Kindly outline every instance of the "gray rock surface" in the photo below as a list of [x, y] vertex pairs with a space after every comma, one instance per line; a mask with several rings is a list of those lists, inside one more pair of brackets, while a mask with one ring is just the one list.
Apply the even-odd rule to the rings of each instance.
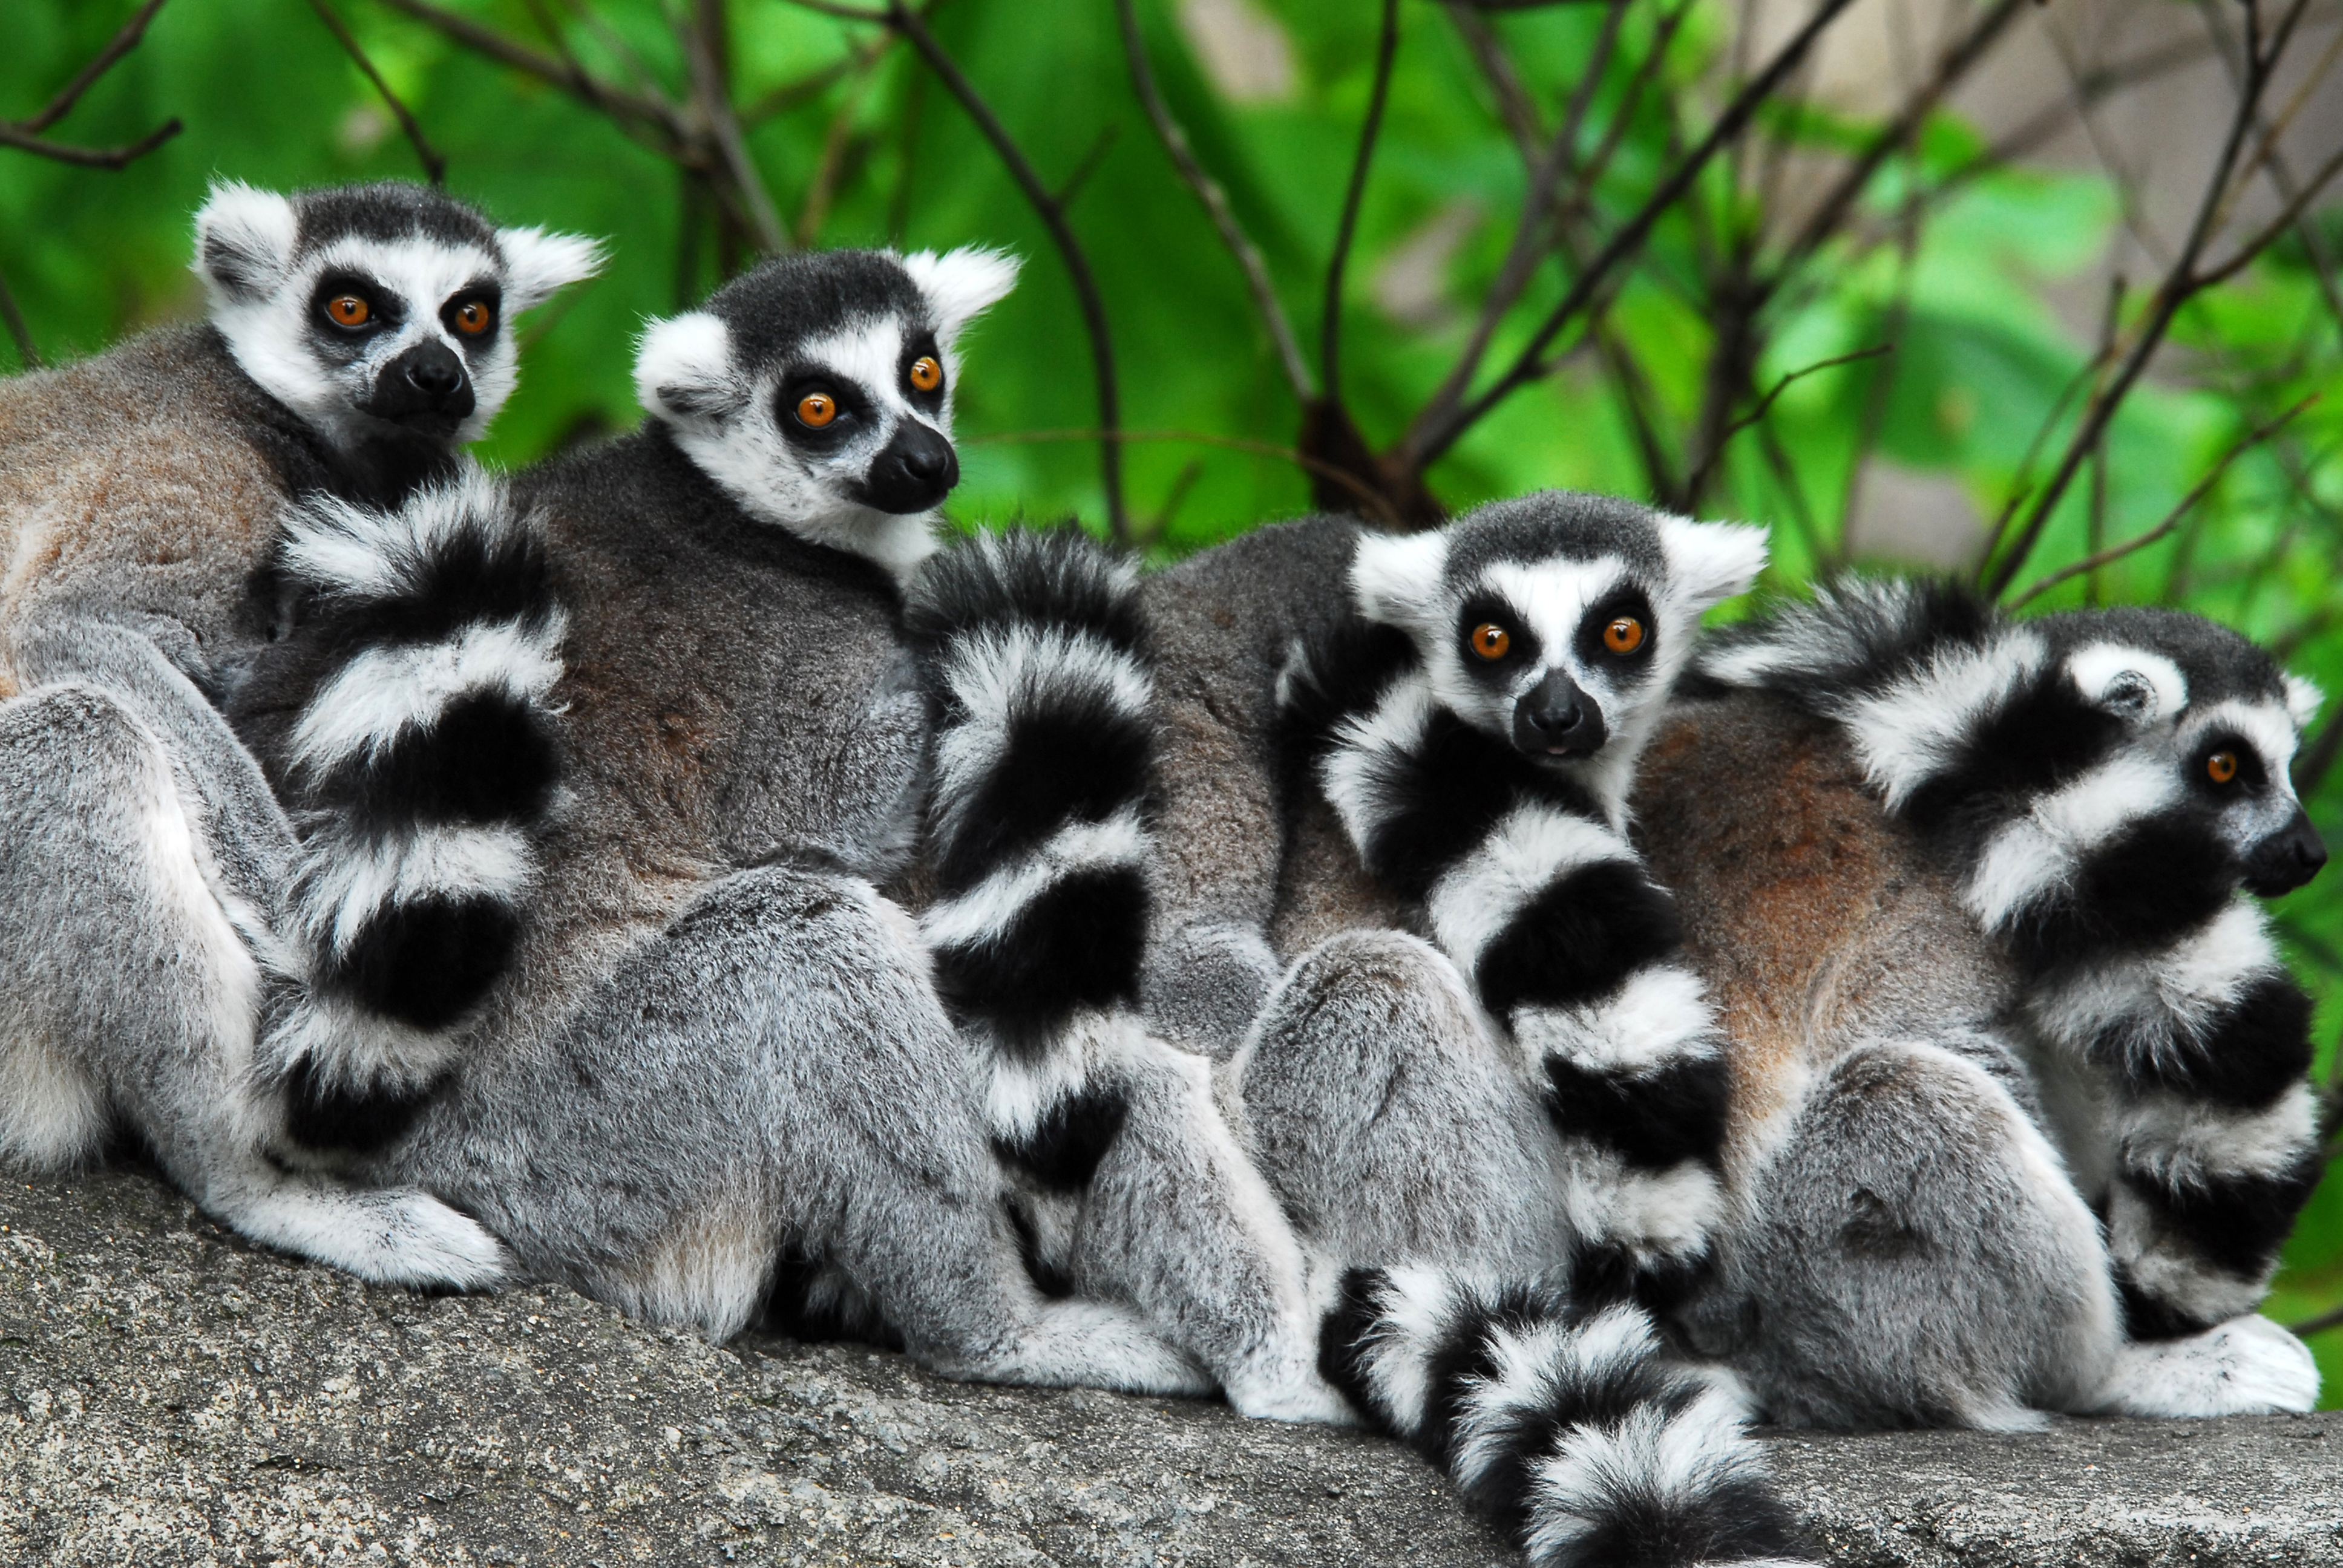
[[[33, 1563], [904, 1563], [1491, 1564], [1515, 1561], [1411, 1454], [1364, 1434], [1243, 1422], [1215, 1404], [950, 1384], [885, 1354], [753, 1339], [721, 1349], [639, 1325], [558, 1288], [436, 1301], [377, 1288], [243, 1245], [142, 1174], [116, 1171], [74, 1181], [0, 1189], [0, 1562]], [[1778, 1472], [1835, 1563], [1888, 1565], [2343, 1564], [2343, 1415], [2201, 1423], [2062, 1422], [2038, 1437], [1930, 1433], [1771, 1439]]]

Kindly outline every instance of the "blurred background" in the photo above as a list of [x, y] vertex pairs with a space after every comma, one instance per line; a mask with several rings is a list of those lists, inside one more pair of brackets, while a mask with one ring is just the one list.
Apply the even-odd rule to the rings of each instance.
[[[498, 216], [608, 236], [615, 265], [523, 325], [523, 385], [482, 452], [507, 466], [630, 427], [633, 336], [769, 252], [805, 246], [995, 245], [1027, 258], [1021, 287], [970, 338], [960, 413], [965, 480], [949, 510], [962, 526], [1068, 516], [1161, 559], [1317, 506], [1414, 528], [1491, 497], [1562, 484], [1772, 526], [1775, 592], [1850, 565], [1961, 573], [2029, 611], [2096, 602], [2177, 604], [2236, 625], [2343, 693], [2343, 397], [2328, 397], [2343, 357], [2343, 0], [9, 0], [0, 40], [0, 370], [62, 361], [199, 311], [187, 220], [215, 176], [280, 187], [384, 176], [437, 179]], [[2270, 1312], [2308, 1330], [2343, 1401], [2343, 1181], [2328, 1180], [2295, 1236]], [[2320, 1070], [2331, 1081], [2343, 1011], [2343, 872], [2277, 906], [2292, 960], [2319, 997]], [[2328, 716], [2307, 741], [2296, 778], [2329, 842], [2343, 848], [2343, 724]]]

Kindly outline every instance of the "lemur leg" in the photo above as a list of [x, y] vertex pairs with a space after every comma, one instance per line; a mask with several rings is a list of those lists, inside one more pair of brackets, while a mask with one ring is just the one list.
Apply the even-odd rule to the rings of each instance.
[[[1324, 1272], [1313, 1301], [1303, 1251], [1276, 1199], [1246, 1155], [1214, 1100], [1212, 1063], [1151, 1038], [1127, 1017], [1101, 1020], [1081, 1090], [1058, 1100], [1021, 1143], [995, 1142], [1022, 1180], [1013, 1199], [1027, 1218], [1036, 1255], [1085, 1296], [1131, 1302], [1159, 1329], [1213, 1372], [1232, 1407], [1249, 1417], [1347, 1423], [1353, 1414], [1316, 1367], [1319, 1319], [1332, 1299], [1333, 1274]], [[996, 1071], [995, 1095], [1010, 1088], [1009, 1071]]]
[[1567, 1261], [1574, 1248], [1564, 1201], [1563, 1150], [1520, 1066], [1520, 1053], [1495, 1037], [1453, 963], [1431, 945], [1403, 933], [1376, 930], [1336, 935], [1303, 956], [1277, 988], [1229, 1068], [1243, 1101], [1256, 1158], [1303, 1235], [1348, 1267], [1410, 1261], [1516, 1277]]
[[859, 878], [770, 865], [717, 882], [626, 962], [556, 1036], [473, 1064], [392, 1155], [400, 1170], [484, 1217], [531, 1268], [650, 1320], [691, 1325], [719, 1340], [756, 1320], [772, 1291], [817, 1273], [832, 1299], [868, 1308], [927, 1367], [960, 1378], [1194, 1393], [1212, 1386], [1198, 1368], [1117, 1305], [1044, 1300], [1026, 1276], [967, 1080], [960, 1045], [930, 986], [912, 924]]
[[2120, 1312], [2097, 1224], [2056, 1154], [2002, 1081], [1973, 1058], [1935, 1044], [1881, 1041], [1841, 1058], [1796, 1111], [1782, 1142], [1750, 1176], [1723, 1249], [1717, 1282], [1691, 1314], [1695, 1342], [1743, 1369], [1773, 1417], [1788, 1423], [1845, 1427], [1942, 1424], [2010, 1430], [2039, 1425], [2038, 1411], [2078, 1408], [2101, 1383], [2121, 1342]]
[[[0, 1153], [34, 1169], [55, 1169], [94, 1157], [117, 1125], [141, 1140], [167, 1176], [215, 1218], [249, 1237], [383, 1282], [480, 1288], [499, 1282], [506, 1263], [500, 1247], [473, 1222], [417, 1191], [364, 1191], [280, 1170], [264, 1153], [276, 1131], [275, 1106], [254, 1093], [249, 1073], [265, 978], [252, 948], [249, 906], [222, 886], [221, 857], [206, 823], [232, 809], [194, 757], [158, 737], [171, 729], [136, 698], [80, 683], [52, 686], [0, 707], [0, 948], [10, 959], [0, 996]], [[271, 830], [262, 824], [249, 837], [266, 845]]]

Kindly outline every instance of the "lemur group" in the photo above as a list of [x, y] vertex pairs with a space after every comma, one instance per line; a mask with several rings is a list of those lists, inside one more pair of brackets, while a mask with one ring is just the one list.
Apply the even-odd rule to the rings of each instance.
[[0, 387], [0, 1158], [29, 1175], [131, 1151], [243, 1236], [381, 1282], [475, 1292], [536, 1278], [719, 1340], [748, 1329], [889, 1344], [943, 1376], [1225, 1398], [1243, 1416], [1368, 1424], [1413, 1442], [1541, 1566], [1809, 1562], [1747, 1423], [2026, 1429], [2054, 1412], [2187, 1416], [2308, 1409], [2318, 1377], [2306, 1347], [2255, 1311], [2320, 1165], [2308, 1013], [2254, 900], [2301, 886], [2326, 858], [2288, 779], [2318, 693], [2228, 629], [2161, 609], [2016, 618], [1942, 582], [1850, 578], [1704, 633], [1703, 612], [1752, 588], [1765, 535], [1584, 494], [1535, 493], [1406, 536], [1332, 516], [1274, 523], [1150, 574], [1068, 528], [956, 535], [943, 526], [963, 334], [1016, 276], [998, 252], [799, 254], [765, 262], [636, 344], [639, 431], [498, 476], [462, 457], [516, 384], [516, 316], [598, 268], [599, 249], [399, 184], [279, 195], [220, 184], [195, 222], [208, 319]]

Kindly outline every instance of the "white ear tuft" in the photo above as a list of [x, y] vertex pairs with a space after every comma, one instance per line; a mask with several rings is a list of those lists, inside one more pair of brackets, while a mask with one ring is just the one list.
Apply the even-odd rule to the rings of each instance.
[[1657, 526], [1671, 573], [1696, 614], [1748, 590], [1766, 563], [1768, 531], [1762, 527], [1700, 522], [1675, 517], [1662, 517]]
[[749, 391], [733, 371], [729, 329], [719, 317], [699, 310], [651, 323], [639, 343], [634, 377], [639, 403], [649, 413], [674, 423], [697, 423], [722, 418], [745, 403]]
[[215, 307], [266, 298], [280, 285], [288, 271], [298, 236], [298, 218], [288, 198], [235, 181], [216, 181], [196, 216], [195, 269], [204, 279]]
[[1351, 568], [1353, 594], [1357, 608], [1369, 621], [1403, 626], [1421, 619], [1436, 600], [1450, 540], [1445, 531], [1395, 535], [1363, 531], [1358, 539]]
[[540, 303], [566, 286], [597, 276], [607, 261], [605, 247], [600, 241], [583, 236], [548, 232], [539, 226], [501, 228], [496, 234], [506, 268], [505, 313], [514, 316]]
[[2155, 652], [2118, 643], [2098, 641], [2080, 648], [2068, 657], [2066, 668], [2087, 699], [2137, 724], [2172, 718], [2188, 704], [2188, 689], [2185, 675], [2170, 658]]
[[2306, 678], [2288, 672], [2282, 675], [2287, 709], [2298, 732], [2307, 730], [2323, 705], [2324, 696], [2319, 687]]
[[927, 299], [937, 318], [936, 330], [940, 343], [949, 347], [969, 323], [1012, 290], [1021, 264], [1018, 257], [1007, 252], [979, 246], [962, 246], [941, 255], [924, 251], [903, 256], [900, 265]]

